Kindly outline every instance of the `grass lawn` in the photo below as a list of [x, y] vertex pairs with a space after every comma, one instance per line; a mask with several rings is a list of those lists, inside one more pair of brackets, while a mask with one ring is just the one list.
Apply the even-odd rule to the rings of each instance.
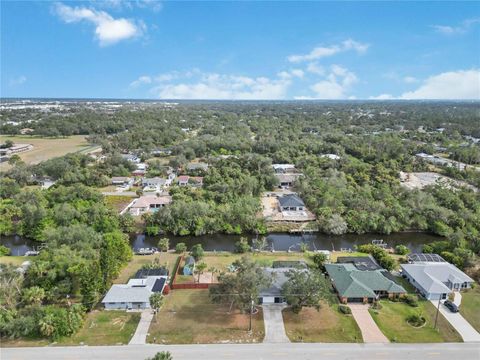
[[94, 311], [88, 314], [84, 324], [77, 334], [69, 338], [62, 339], [55, 345], [78, 345], [82, 344], [89, 345], [104, 345], [127, 344], [134, 333], [140, 319], [140, 313], [120, 311]]
[[[438, 326], [439, 330], [434, 329], [434, 324], [436, 309], [429, 301], [423, 300], [419, 300], [419, 307], [414, 308], [402, 302], [392, 302], [388, 300], [381, 300], [382, 309], [378, 311], [370, 310], [372, 317], [380, 329], [390, 341], [404, 343], [422, 343], [445, 342], [462, 342], [462, 338], [441, 314], [439, 314], [438, 321]], [[408, 324], [406, 321], [407, 316], [414, 313], [421, 313], [426, 319], [426, 323], [423, 327], [415, 328]]]
[[338, 257], [366, 257], [370, 254], [359, 252], [350, 252], [334, 251], [336, 252], [331, 252], [330, 256], [330, 260], [332, 263], [336, 263]]
[[123, 268], [119, 275], [117, 279], [113, 280], [115, 284], [125, 283], [145, 264], [151, 263], [155, 259], [159, 259], [161, 265], [166, 265], [169, 270], [171, 275], [175, 264], [178, 254], [170, 253], [159, 253], [151, 255], [134, 255], [132, 259], [127, 266]]
[[[68, 153], [76, 152], [84, 150], [88, 148], [94, 148], [85, 140], [85, 136], [81, 135], [77, 135], [64, 138], [46, 138], [27, 136], [0, 136], [0, 143], [2, 143], [9, 139], [15, 143], [32, 144], [34, 148], [32, 150], [21, 153], [18, 153], [22, 160], [28, 164], [35, 164], [53, 158], [62, 156]], [[1, 163], [2, 170], [6, 170], [11, 166], [7, 163]]]
[[322, 342], [326, 343], [341, 342], [362, 342], [362, 336], [359, 328], [352, 315], [345, 315], [339, 312], [337, 303], [331, 306], [323, 302], [319, 313], [313, 308], [303, 308], [300, 314], [295, 314], [288, 308], [283, 311], [283, 317], [287, 336], [293, 342]]
[[462, 293], [462, 302], [460, 308], [460, 312], [469, 323], [480, 333], [480, 287], [477, 285], [474, 289], [470, 289]]
[[12, 265], [19, 266], [24, 262], [29, 260], [27, 257], [23, 256], [1, 256], [0, 259], [0, 264], [8, 264]]
[[120, 213], [126, 206], [132, 202], [133, 198], [129, 196], [115, 195], [111, 195], [113, 196], [105, 196], [105, 203], [111, 207], [115, 210]]
[[249, 315], [240, 313], [237, 309], [228, 314], [228, 307], [211, 303], [208, 294], [208, 290], [173, 290], [166, 298], [162, 308], [152, 321], [147, 342], [153, 343], [176, 344], [201, 343], [238, 343], [261, 342], [264, 336], [263, 316], [261, 311], [254, 315], [252, 323], [253, 331], [250, 335], [248, 331]]

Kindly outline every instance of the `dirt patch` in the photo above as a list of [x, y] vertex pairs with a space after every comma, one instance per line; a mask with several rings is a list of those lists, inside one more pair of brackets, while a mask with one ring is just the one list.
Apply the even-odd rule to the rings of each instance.
[[466, 187], [471, 189], [475, 191], [479, 191], [475, 187], [463, 181], [457, 180], [452, 179], [443, 175], [433, 172], [422, 172], [412, 173], [400, 172], [400, 178], [402, 186], [406, 188], [411, 190], [416, 189], [422, 189], [427, 186], [438, 184], [442, 185], [448, 188], [459, 187]]

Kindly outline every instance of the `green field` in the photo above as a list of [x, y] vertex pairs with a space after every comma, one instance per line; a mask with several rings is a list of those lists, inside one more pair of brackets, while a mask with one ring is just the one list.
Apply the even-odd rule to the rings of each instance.
[[[6, 136], [0, 135], [0, 143], [2, 143], [9, 139], [16, 143], [30, 144], [33, 145], [33, 149], [22, 153], [18, 153], [21, 159], [28, 164], [35, 164], [53, 158], [62, 156], [68, 153], [77, 152], [82, 152], [84, 153], [98, 148], [98, 146], [90, 145], [86, 140], [84, 135], [77, 135], [64, 138], [44, 138], [29, 136]], [[1, 163], [1, 170], [7, 170], [11, 166], [7, 163]]]

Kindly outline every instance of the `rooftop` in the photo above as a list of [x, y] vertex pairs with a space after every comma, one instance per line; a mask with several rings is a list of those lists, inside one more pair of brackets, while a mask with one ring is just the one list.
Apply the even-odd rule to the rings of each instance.
[[281, 207], [304, 207], [305, 205], [302, 199], [300, 199], [297, 195], [293, 194], [289, 194], [283, 196], [279, 198], [279, 202]]
[[132, 208], [142, 208], [149, 207], [152, 205], [167, 205], [171, 203], [172, 201], [172, 197], [167, 195], [165, 196], [156, 196], [152, 195], [150, 196], [143, 196], [139, 197], [131, 207]]

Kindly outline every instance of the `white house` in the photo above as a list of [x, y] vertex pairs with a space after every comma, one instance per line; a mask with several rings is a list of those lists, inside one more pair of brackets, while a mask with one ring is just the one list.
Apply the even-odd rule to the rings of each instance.
[[149, 270], [139, 270], [135, 276], [126, 284], [114, 284], [107, 293], [102, 302], [106, 310], [119, 310], [142, 309], [146, 309], [150, 308], [150, 296], [155, 293], [163, 293], [168, 277], [168, 272], [164, 269], [153, 269]]
[[474, 280], [450, 263], [444, 261], [438, 262], [421, 261], [402, 265], [401, 264], [402, 274], [417, 290], [421, 295], [430, 300], [446, 299], [449, 293], [469, 288], [473, 285]]

